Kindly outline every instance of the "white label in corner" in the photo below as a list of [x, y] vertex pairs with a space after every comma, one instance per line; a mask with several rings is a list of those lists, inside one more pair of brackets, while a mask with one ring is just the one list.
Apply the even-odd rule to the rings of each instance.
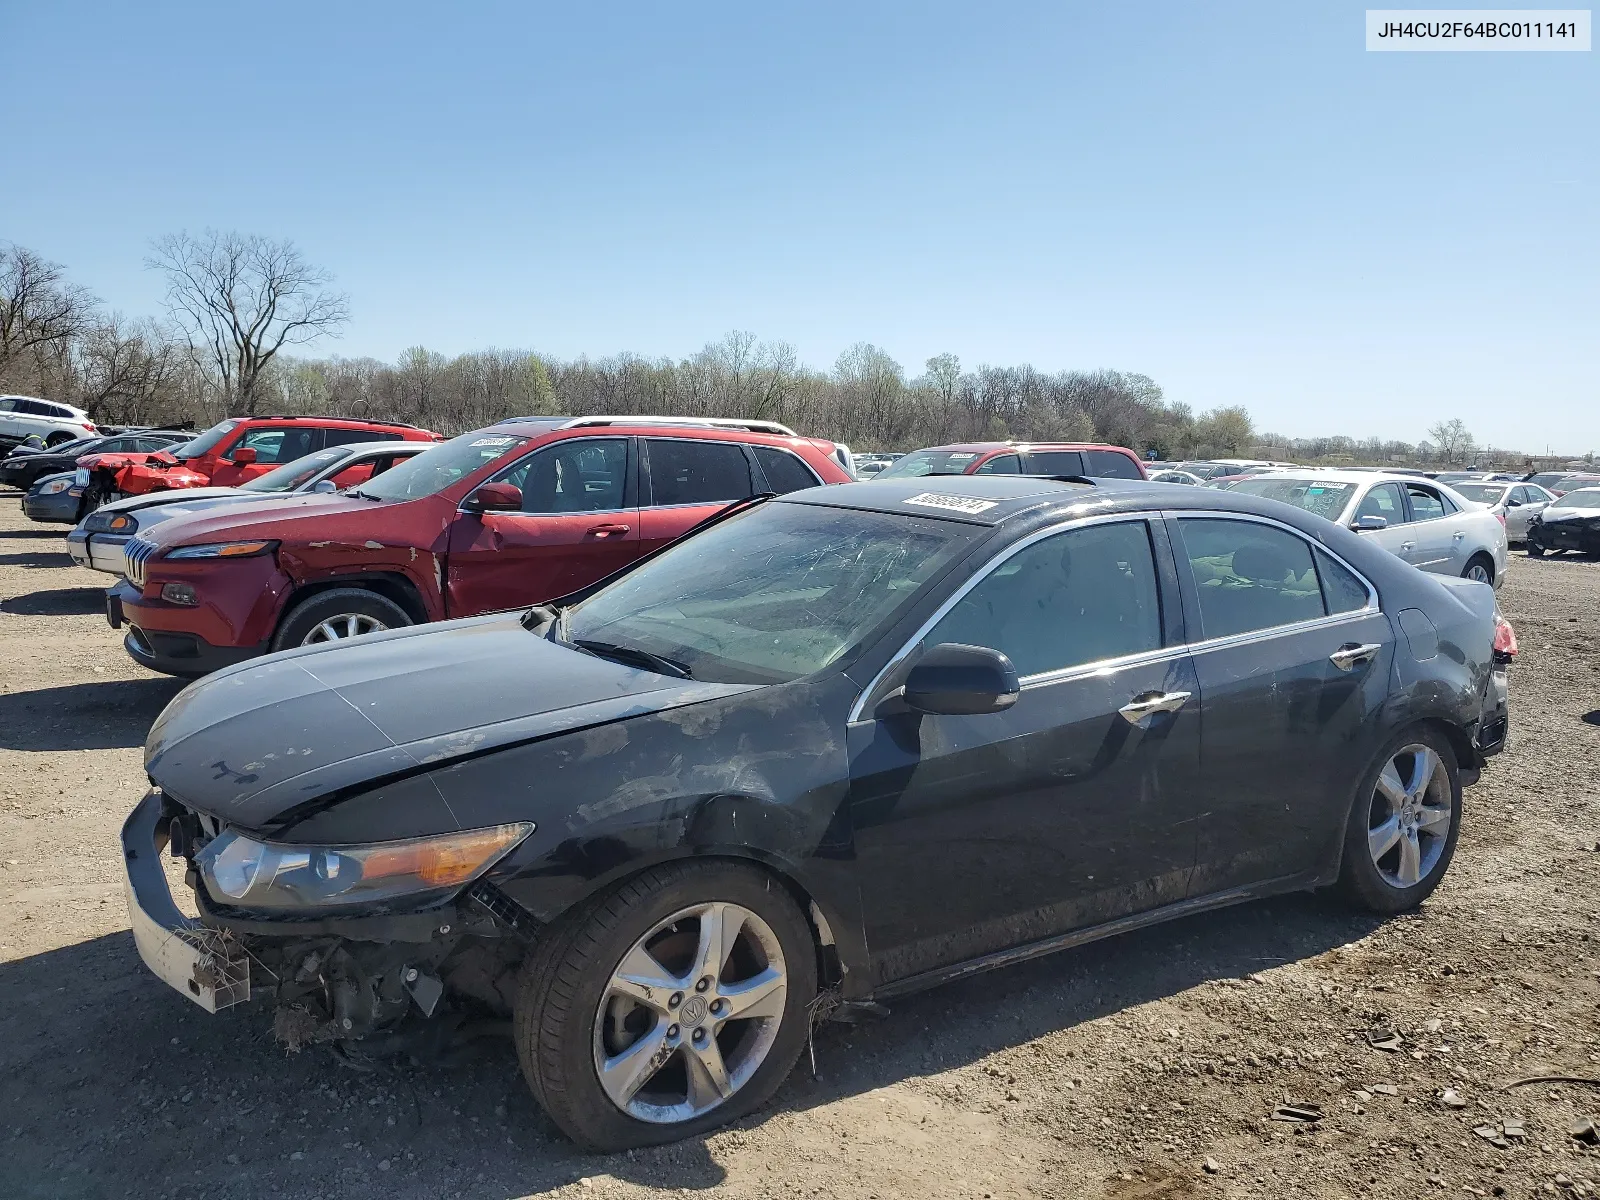
[[976, 498], [930, 493], [921, 493], [902, 501], [906, 504], [953, 511], [969, 515], [977, 515], [997, 506], [998, 502]]

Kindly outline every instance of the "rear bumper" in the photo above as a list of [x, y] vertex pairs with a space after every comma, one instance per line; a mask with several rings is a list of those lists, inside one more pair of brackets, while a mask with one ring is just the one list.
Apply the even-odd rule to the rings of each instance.
[[1492, 671], [1485, 692], [1474, 742], [1479, 754], [1486, 758], [1499, 753], [1506, 744], [1509, 726], [1508, 671], [1506, 666], [1496, 663]]
[[139, 955], [149, 969], [170, 986], [211, 1013], [249, 999], [249, 960], [235, 938], [182, 914], [173, 900], [160, 859], [169, 837], [165, 799], [157, 790], [147, 794], [126, 820], [120, 834], [125, 863], [125, 890], [130, 922]]

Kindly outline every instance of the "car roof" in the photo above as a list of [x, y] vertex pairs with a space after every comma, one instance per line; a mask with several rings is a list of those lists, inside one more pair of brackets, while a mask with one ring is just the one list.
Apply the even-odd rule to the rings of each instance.
[[1277, 479], [1320, 480], [1344, 483], [1366, 483], [1384, 481], [1405, 483], [1434, 482], [1418, 476], [1387, 471], [1344, 468], [1327, 468], [1297, 467], [1293, 468], [1277, 468], [1271, 471], [1251, 475], [1246, 478], [1266, 480]]
[[325, 449], [344, 449], [350, 452], [348, 457], [363, 456], [380, 456], [391, 453], [417, 454], [440, 444], [418, 441], [399, 441], [391, 439], [378, 441], [351, 443]]
[[924, 447], [912, 453], [923, 452], [937, 453], [952, 452], [985, 452], [995, 450], [1072, 450], [1095, 449], [1111, 450], [1132, 455], [1132, 451], [1124, 447], [1108, 443], [1037, 441], [1033, 442], [1011, 441], [979, 441]]
[[833, 444], [824, 439], [808, 438], [774, 422], [721, 419], [671, 418], [643, 415], [634, 417], [529, 417], [509, 418], [477, 432], [508, 432], [527, 437], [547, 436], [554, 433], [578, 436], [633, 435], [645, 434], [663, 437], [682, 437], [749, 442], [768, 445], [791, 446], [800, 441], [818, 447]]

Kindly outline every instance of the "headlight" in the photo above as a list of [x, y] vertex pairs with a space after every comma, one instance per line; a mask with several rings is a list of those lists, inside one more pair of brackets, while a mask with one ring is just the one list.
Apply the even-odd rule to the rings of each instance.
[[276, 547], [277, 543], [271, 539], [175, 547], [166, 553], [165, 559], [194, 559], [246, 557], [264, 554]]
[[220, 903], [260, 909], [296, 909], [369, 905], [404, 897], [416, 901], [452, 892], [472, 882], [535, 829], [533, 822], [522, 822], [457, 833], [397, 841], [326, 847], [295, 846], [257, 841], [229, 830], [212, 840], [194, 858], [210, 897]]
[[138, 527], [136, 518], [128, 514], [108, 512], [104, 510], [97, 510], [86, 518], [83, 526], [87, 532], [106, 532], [133, 533]]
[[39, 491], [39, 495], [54, 495], [63, 492], [75, 482], [70, 479], [57, 479], [44, 484]]

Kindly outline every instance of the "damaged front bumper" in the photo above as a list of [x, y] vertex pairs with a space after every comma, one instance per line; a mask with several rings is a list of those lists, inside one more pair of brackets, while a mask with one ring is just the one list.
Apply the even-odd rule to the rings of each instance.
[[353, 1041], [399, 1022], [409, 1011], [432, 1017], [447, 994], [493, 1015], [509, 1013], [516, 972], [534, 931], [530, 917], [491, 884], [482, 880], [452, 902], [421, 911], [281, 920], [217, 906], [197, 887], [198, 919], [184, 916], [174, 901], [161, 858], [176, 837], [178, 846], [192, 845], [196, 817], [156, 788], [143, 797], [121, 830], [129, 917], [140, 957], [158, 978], [212, 1013], [252, 998], [252, 967], [256, 992], [275, 998], [274, 1033], [293, 1049], [312, 1042]]
[[152, 790], [125, 820], [121, 835], [126, 870], [125, 887], [130, 922], [140, 957], [155, 975], [211, 1013], [250, 999], [249, 959], [238, 939], [228, 931], [213, 929], [185, 915], [175, 906], [161, 860], [170, 836], [165, 803], [162, 793]]

